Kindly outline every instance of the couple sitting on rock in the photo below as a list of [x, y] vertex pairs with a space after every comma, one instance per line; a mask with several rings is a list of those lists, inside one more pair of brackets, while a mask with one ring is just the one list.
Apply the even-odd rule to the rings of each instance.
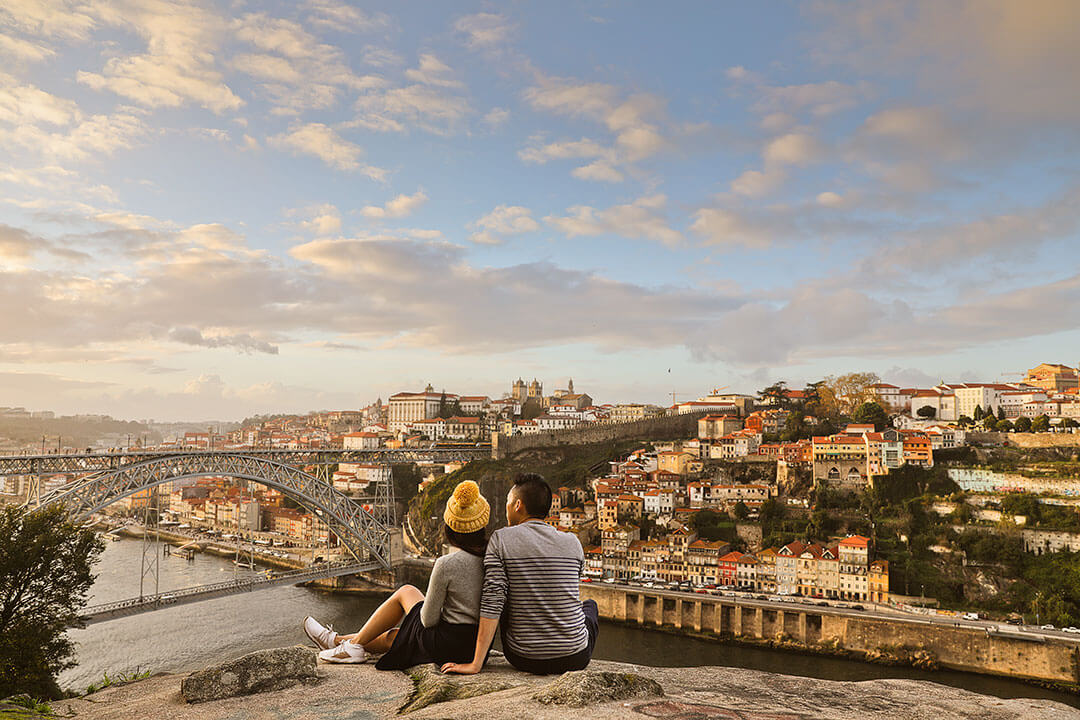
[[579, 578], [584, 566], [583, 550], [576, 536], [559, 531], [543, 522], [550, 512], [552, 493], [543, 476], [533, 473], [519, 475], [507, 496], [506, 512], [508, 525], [484, 539], [491, 509], [474, 482], [466, 480], [457, 486], [444, 511], [446, 542], [457, 550], [436, 560], [426, 594], [409, 584], [401, 587], [371, 615], [362, 628], [353, 635], [341, 635], [308, 616], [304, 624], [305, 632], [322, 651], [318, 656], [328, 662], [351, 663], [364, 662], [368, 653], [384, 653], [375, 666], [385, 670], [406, 668], [418, 664], [437, 663], [443, 672], [473, 674], [481, 671], [498, 628], [505, 657], [518, 670], [538, 674], [558, 674], [587, 667], [599, 632], [596, 602], [579, 600]]

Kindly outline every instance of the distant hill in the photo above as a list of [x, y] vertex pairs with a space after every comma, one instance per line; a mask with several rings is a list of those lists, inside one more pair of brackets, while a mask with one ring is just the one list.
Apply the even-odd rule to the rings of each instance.
[[161, 436], [144, 423], [117, 420], [107, 417], [91, 419], [68, 416], [48, 419], [10, 418], [0, 417], [0, 449], [7, 451], [41, 451], [43, 436], [45, 451], [56, 451], [59, 442], [60, 447], [81, 450], [87, 447], [97, 447], [101, 442], [109, 446], [127, 446], [129, 434], [133, 446], [141, 439], [149, 443], [159, 442]]

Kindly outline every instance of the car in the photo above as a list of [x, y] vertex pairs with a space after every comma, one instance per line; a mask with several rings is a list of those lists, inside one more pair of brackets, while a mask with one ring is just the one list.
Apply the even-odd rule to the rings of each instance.
[[827, 602], [823, 601], [820, 601], [814, 604], [818, 605], [816, 606], [824, 607], [828, 607], [831, 605]]
[[615, 578], [607, 578], [602, 581], [606, 584], [613, 584], [617, 581], [616, 580]]
[[645, 583], [644, 583], [643, 587], [648, 588], [654, 588], [656, 584], [650, 581]]
[[583, 577], [582, 579], [581, 577], [581, 582], [590, 583], [594, 580], [590, 577]]
[[861, 611], [865, 610], [864, 606], [860, 604], [854, 604], [850, 606], [850, 609]]
[[1075, 634], [1080, 634], [1080, 628], [1074, 627], [1075, 626], [1070, 626], [1063, 629], [1064, 632]]
[[1056, 630], [1055, 626], [1051, 624], [1045, 624], [1040, 626], [1040, 629], [1045, 630]]
[[972, 621], [980, 619], [979, 614], [974, 612], [967, 612], [963, 614], [963, 619], [968, 620], [972, 620]]

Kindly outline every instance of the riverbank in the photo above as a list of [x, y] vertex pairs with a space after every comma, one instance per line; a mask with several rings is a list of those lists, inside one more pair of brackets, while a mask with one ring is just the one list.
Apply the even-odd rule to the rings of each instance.
[[930, 669], [940, 667], [967, 672], [1012, 678], [1080, 695], [1080, 642], [1068, 639], [1018, 633], [1001, 634], [990, 627], [936, 624], [922, 618], [899, 618], [847, 610], [702, 595], [682, 595], [678, 593], [590, 584], [581, 586], [582, 598], [596, 600], [601, 619], [677, 634], [876, 663]]

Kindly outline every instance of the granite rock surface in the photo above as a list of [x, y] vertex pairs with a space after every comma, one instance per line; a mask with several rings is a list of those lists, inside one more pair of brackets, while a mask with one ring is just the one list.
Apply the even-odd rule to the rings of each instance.
[[[1054, 701], [1028, 698], [1003, 699], [927, 682], [911, 680], [830, 681], [724, 667], [660, 668], [594, 661], [586, 672], [557, 677], [537, 677], [516, 672], [502, 660], [493, 660], [486, 671], [476, 676], [443, 676], [431, 667], [414, 668], [408, 672], [379, 672], [371, 665], [318, 665], [318, 684], [297, 684], [287, 688], [191, 705], [180, 694], [181, 675], [160, 675], [128, 685], [109, 688], [88, 697], [54, 704], [57, 715], [86, 720], [371, 720], [396, 717], [413, 718], [490, 720], [549, 720], [661, 718], [668, 720], [943, 720], [1080, 720], [1080, 710]], [[657, 683], [664, 696], [608, 697], [593, 689], [611, 686], [604, 674], [639, 677]], [[586, 701], [584, 706], [542, 703], [538, 698], [553, 695]], [[634, 680], [633, 687], [653, 686]], [[559, 687], [572, 688], [560, 695]]]

